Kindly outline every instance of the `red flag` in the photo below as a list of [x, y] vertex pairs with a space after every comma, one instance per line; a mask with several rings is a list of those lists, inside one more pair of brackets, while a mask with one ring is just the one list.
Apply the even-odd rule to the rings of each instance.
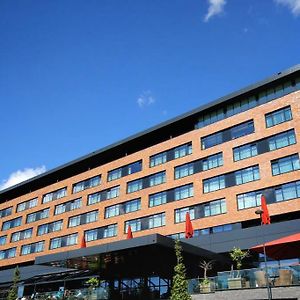
[[131, 227], [129, 224], [127, 234], [127, 239], [132, 239], [133, 238], [132, 229], [131, 231]]
[[81, 242], [81, 247], [79, 248], [86, 248], [85, 234], [83, 234]]
[[265, 224], [269, 224], [271, 223], [270, 220], [270, 216], [269, 214], [267, 205], [265, 196], [263, 194], [261, 197], [261, 203], [262, 215], [261, 213], [262, 224], [267, 225]]
[[194, 233], [193, 227], [190, 219], [190, 215], [188, 211], [186, 214], [185, 233], [185, 238], [192, 238]]

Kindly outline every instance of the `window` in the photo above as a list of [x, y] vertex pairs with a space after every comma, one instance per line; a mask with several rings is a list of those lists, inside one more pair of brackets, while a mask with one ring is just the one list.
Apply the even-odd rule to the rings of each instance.
[[6, 243], [7, 235], [3, 235], [5, 236], [0, 236], [0, 246], [7, 244]]
[[267, 128], [270, 127], [286, 122], [292, 119], [292, 114], [290, 106], [289, 106], [267, 114], [265, 116], [266, 122], [266, 126]]
[[186, 156], [192, 154], [192, 141], [188, 143], [184, 144], [168, 150], [154, 155], [150, 156], [150, 167], [153, 167], [167, 162], [172, 160]]
[[141, 218], [136, 219], [127, 221], [125, 223], [125, 232], [126, 234], [128, 230], [128, 226], [130, 225], [133, 232], [138, 231], [159, 227], [164, 226], [165, 226], [165, 212], [157, 214], [148, 216]]
[[166, 175], [164, 170], [163, 172], [157, 173], [150, 176], [149, 177], [149, 185], [151, 186], [155, 186], [160, 184], [165, 183], [166, 179]]
[[218, 200], [210, 202], [204, 205], [204, 215], [205, 217], [210, 216], [216, 215], [223, 214], [227, 212], [226, 207], [226, 203], [225, 199], [220, 199], [222, 200]]
[[10, 207], [0, 210], [0, 218], [2, 218], [8, 216], [12, 214], [12, 207]]
[[209, 125], [229, 117], [263, 104], [277, 98], [279, 98], [292, 92], [300, 89], [300, 79], [296, 78], [294, 83], [290, 80], [286, 82], [280, 83], [279, 85], [269, 88], [258, 94], [257, 93], [249, 97], [246, 97], [242, 99], [235, 99], [230, 103], [220, 108], [217, 108], [211, 111], [202, 113], [198, 121], [195, 126], [195, 128], [201, 128], [205, 126]]
[[94, 204], [102, 201], [107, 200], [118, 197], [119, 195], [120, 190], [120, 186], [116, 186], [109, 189], [105, 190], [95, 193], [88, 195], [88, 205]]
[[248, 135], [254, 132], [254, 124], [253, 119], [249, 121], [245, 122], [215, 133], [201, 138], [201, 145], [202, 149], [206, 149], [217, 145], [226, 142], [243, 136]]
[[127, 193], [130, 193], [135, 192], [142, 189], [143, 187], [143, 181], [142, 179], [138, 179], [127, 183]]
[[66, 196], [67, 194], [67, 188], [65, 187], [63, 188], [50, 193], [45, 194], [43, 197], [42, 203], [47, 203], [52, 201], [55, 200], [59, 199]]
[[18, 204], [17, 206], [17, 210], [15, 211], [20, 212], [37, 206], [38, 202], [38, 198], [34, 198], [34, 199], [29, 200]]
[[95, 187], [101, 184], [101, 176], [99, 175], [94, 177], [93, 177], [77, 183], [73, 185], [73, 193], [76, 193], [85, 190], [89, 188]]
[[253, 191], [255, 192], [250, 192], [238, 195], [237, 194], [237, 199], [238, 209], [240, 210], [249, 208], [254, 207], [260, 206], [261, 205], [261, 201], [262, 191]]
[[192, 163], [187, 163], [189, 164], [180, 165], [182, 166], [175, 167], [175, 179], [183, 178], [184, 177], [194, 174], [194, 164]]
[[286, 201], [291, 199], [295, 199], [300, 197], [300, 181], [295, 181], [297, 182], [287, 183], [275, 188], [275, 194], [276, 202]]
[[233, 151], [234, 161], [238, 161], [241, 160], [258, 155], [257, 146], [256, 142], [252, 144], [249, 144], [242, 146], [234, 148]]
[[202, 160], [203, 167], [203, 171], [204, 171], [218, 167], [223, 165], [223, 158], [222, 153], [218, 153], [218, 154], [210, 156]]
[[113, 237], [117, 235], [117, 224], [112, 224], [110, 225], [93, 229], [85, 231], [85, 236], [86, 242], [88, 242], [105, 238]]
[[44, 251], [44, 245], [45, 241], [41, 241], [39, 242], [26, 245], [23, 245], [21, 248], [21, 255], [25, 255], [33, 253], [36, 253]]
[[142, 170], [142, 160], [135, 162], [110, 171], [108, 173], [108, 181], [112, 181], [128, 175], [138, 172]]
[[81, 208], [82, 204], [82, 198], [79, 198], [72, 200], [55, 206], [55, 210], [54, 214], [56, 215], [61, 214], [65, 212], [66, 212]]
[[11, 242], [15, 242], [21, 240], [27, 239], [32, 237], [33, 228], [29, 228], [29, 229], [24, 230], [12, 233], [11, 238]]
[[98, 219], [98, 210], [93, 211], [89, 212], [86, 213], [71, 217], [69, 219], [68, 227], [73, 227], [81, 225], [86, 224], [97, 221]]
[[148, 220], [149, 220], [149, 229], [158, 227], [165, 226], [165, 213], [161, 213], [159, 214], [158, 214], [150, 216]]
[[296, 143], [296, 139], [295, 135], [294, 130], [289, 130], [289, 131], [281, 133], [271, 137], [268, 139], [270, 152], [271, 151], [285, 147]]
[[175, 188], [175, 201], [188, 198], [191, 197], [193, 197], [193, 184], [189, 184], [179, 187]]
[[286, 157], [271, 161], [272, 173], [273, 176], [289, 172], [299, 170], [300, 168], [299, 160], [299, 156], [298, 154], [294, 154]]
[[152, 186], [158, 185], [164, 183], [166, 179], [166, 175], [165, 171], [163, 171], [158, 173], [157, 173], [147, 176], [143, 178], [138, 179], [127, 183], [127, 193], [132, 193], [145, 188]]
[[227, 212], [226, 203], [225, 199], [218, 199], [220, 200], [215, 200], [207, 203], [195, 205], [193, 206], [176, 209], [175, 210], [175, 223], [185, 222], [186, 218], [186, 215], [187, 211], [190, 215], [190, 220], [198, 219], [211, 216], [223, 214]]
[[27, 215], [26, 222], [27, 223], [31, 223], [39, 220], [44, 219], [49, 217], [49, 208], [46, 208], [46, 209], [35, 212]]
[[149, 207], [151, 207], [167, 203], [167, 192], [165, 191], [157, 193], [150, 195], [149, 196]]
[[60, 220], [58, 221], [57, 221], [45, 224], [39, 225], [37, 230], [37, 234], [38, 236], [46, 234], [53, 232], [60, 231], [62, 229], [63, 221], [64, 220]]
[[167, 152], [161, 152], [163, 153], [159, 153], [150, 157], [150, 167], [153, 167], [167, 162]]
[[22, 217], [20, 217], [7, 221], [3, 222], [2, 227], [2, 231], [7, 230], [20, 226], [22, 221]]
[[203, 185], [204, 193], [212, 192], [218, 190], [225, 188], [225, 177], [224, 175], [220, 175], [215, 177], [203, 180]]
[[140, 210], [141, 208], [141, 199], [139, 198], [137, 199], [133, 199], [135, 200], [128, 201], [124, 203], [124, 207], [125, 213], [128, 213]]
[[5, 250], [0, 250], [0, 260], [12, 258], [16, 256], [16, 247], [12, 247], [14, 248], [10, 248]]
[[71, 246], [77, 244], [78, 242], [78, 233], [73, 233], [75, 234], [72, 234], [60, 237], [54, 238], [50, 240], [50, 250], [53, 249], [59, 248], [67, 246]]
[[195, 208], [193, 207], [187, 207], [183, 208], [177, 209], [175, 211], [175, 223], [185, 222], [186, 218], [186, 213], [188, 212], [190, 215], [190, 219], [193, 220], [195, 219]]
[[192, 154], [192, 145], [193, 144], [189, 143], [187, 144], [186, 144], [179, 146], [175, 148], [174, 149], [174, 157], [175, 159], [180, 158], [186, 156], [190, 154]]
[[236, 171], [235, 174], [236, 185], [244, 184], [248, 182], [255, 181], [260, 179], [259, 169], [258, 166], [253, 166], [251, 167]]
[[110, 206], [105, 208], [105, 218], [109, 218], [120, 215], [120, 204], [118, 204], [116, 205]]

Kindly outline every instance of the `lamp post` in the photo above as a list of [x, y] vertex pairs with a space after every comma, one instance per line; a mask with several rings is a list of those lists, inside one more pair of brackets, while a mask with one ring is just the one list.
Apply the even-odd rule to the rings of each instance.
[[[265, 275], [266, 283], [268, 294], [268, 300], [272, 300], [272, 294], [271, 287], [269, 281], [268, 271], [267, 262], [266, 254], [265, 239], [264, 231], [262, 227], [263, 242], [264, 261], [265, 265]], [[261, 228], [262, 226], [263, 227], [262, 218], [263, 210], [261, 209], [257, 209], [255, 212], [255, 214], [260, 215], [261, 223]]]

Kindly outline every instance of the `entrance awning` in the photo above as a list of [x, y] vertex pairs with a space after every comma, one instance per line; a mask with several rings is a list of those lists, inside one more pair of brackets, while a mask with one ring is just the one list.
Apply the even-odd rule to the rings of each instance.
[[[173, 273], [173, 269], [176, 263], [176, 259], [174, 249], [174, 239], [157, 234], [153, 234], [146, 236], [124, 240], [68, 251], [51, 254], [37, 257], [34, 264], [43, 264], [61, 267], [92, 270], [101, 275], [101, 279], [114, 279], [117, 273], [121, 278], [130, 278], [157, 275], [168, 279]], [[192, 276], [198, 276], [200, 271], [199, 268], [199, 261], [204, 259], [209, 260], [214, 260], [217, 264], [224, 266], [227, 262], [226, 258], [220, 255], [193, 245], [188, 244], [182, 241], [183, 254], [188, 273]]]
[[[284, 259], [299, 258], [300, 256], [300, 233], [296, 233], [296, 234], [291, 235], [265, 243], [266, 251], [267, 256], [269, 257], [277, 260]], [[252, 247], [251, 250], [252, 250], [259, 253], [263, 253], [263, 244]]]

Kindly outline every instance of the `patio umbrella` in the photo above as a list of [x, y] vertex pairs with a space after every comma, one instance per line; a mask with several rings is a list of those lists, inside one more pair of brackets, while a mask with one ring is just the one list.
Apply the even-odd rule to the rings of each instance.
[[[271, 241], [265, 243], [266, 251], [267, 256], [276, 260], [284, 259], [299, 258], [300, 256], [300, 233], [298, 233], [287, 236]], [[259, 253], [263, 253], [263, 244], [252, 247], [251, 250], [252, 250]]]
[[185, 233], [185, 238], [192, 238], [194, 233], [193, 227], [190, 219], [190, 215], [188, 211], [186, 214]]
[[83, 234], [81, 242], [81, 244], [80, 248], [86, 248], [85, 234]]
[[132, 229], [131, 231], [131, 226], [130, 225], [128, 226], [127, 239], [132, 239], [133, 238]]

